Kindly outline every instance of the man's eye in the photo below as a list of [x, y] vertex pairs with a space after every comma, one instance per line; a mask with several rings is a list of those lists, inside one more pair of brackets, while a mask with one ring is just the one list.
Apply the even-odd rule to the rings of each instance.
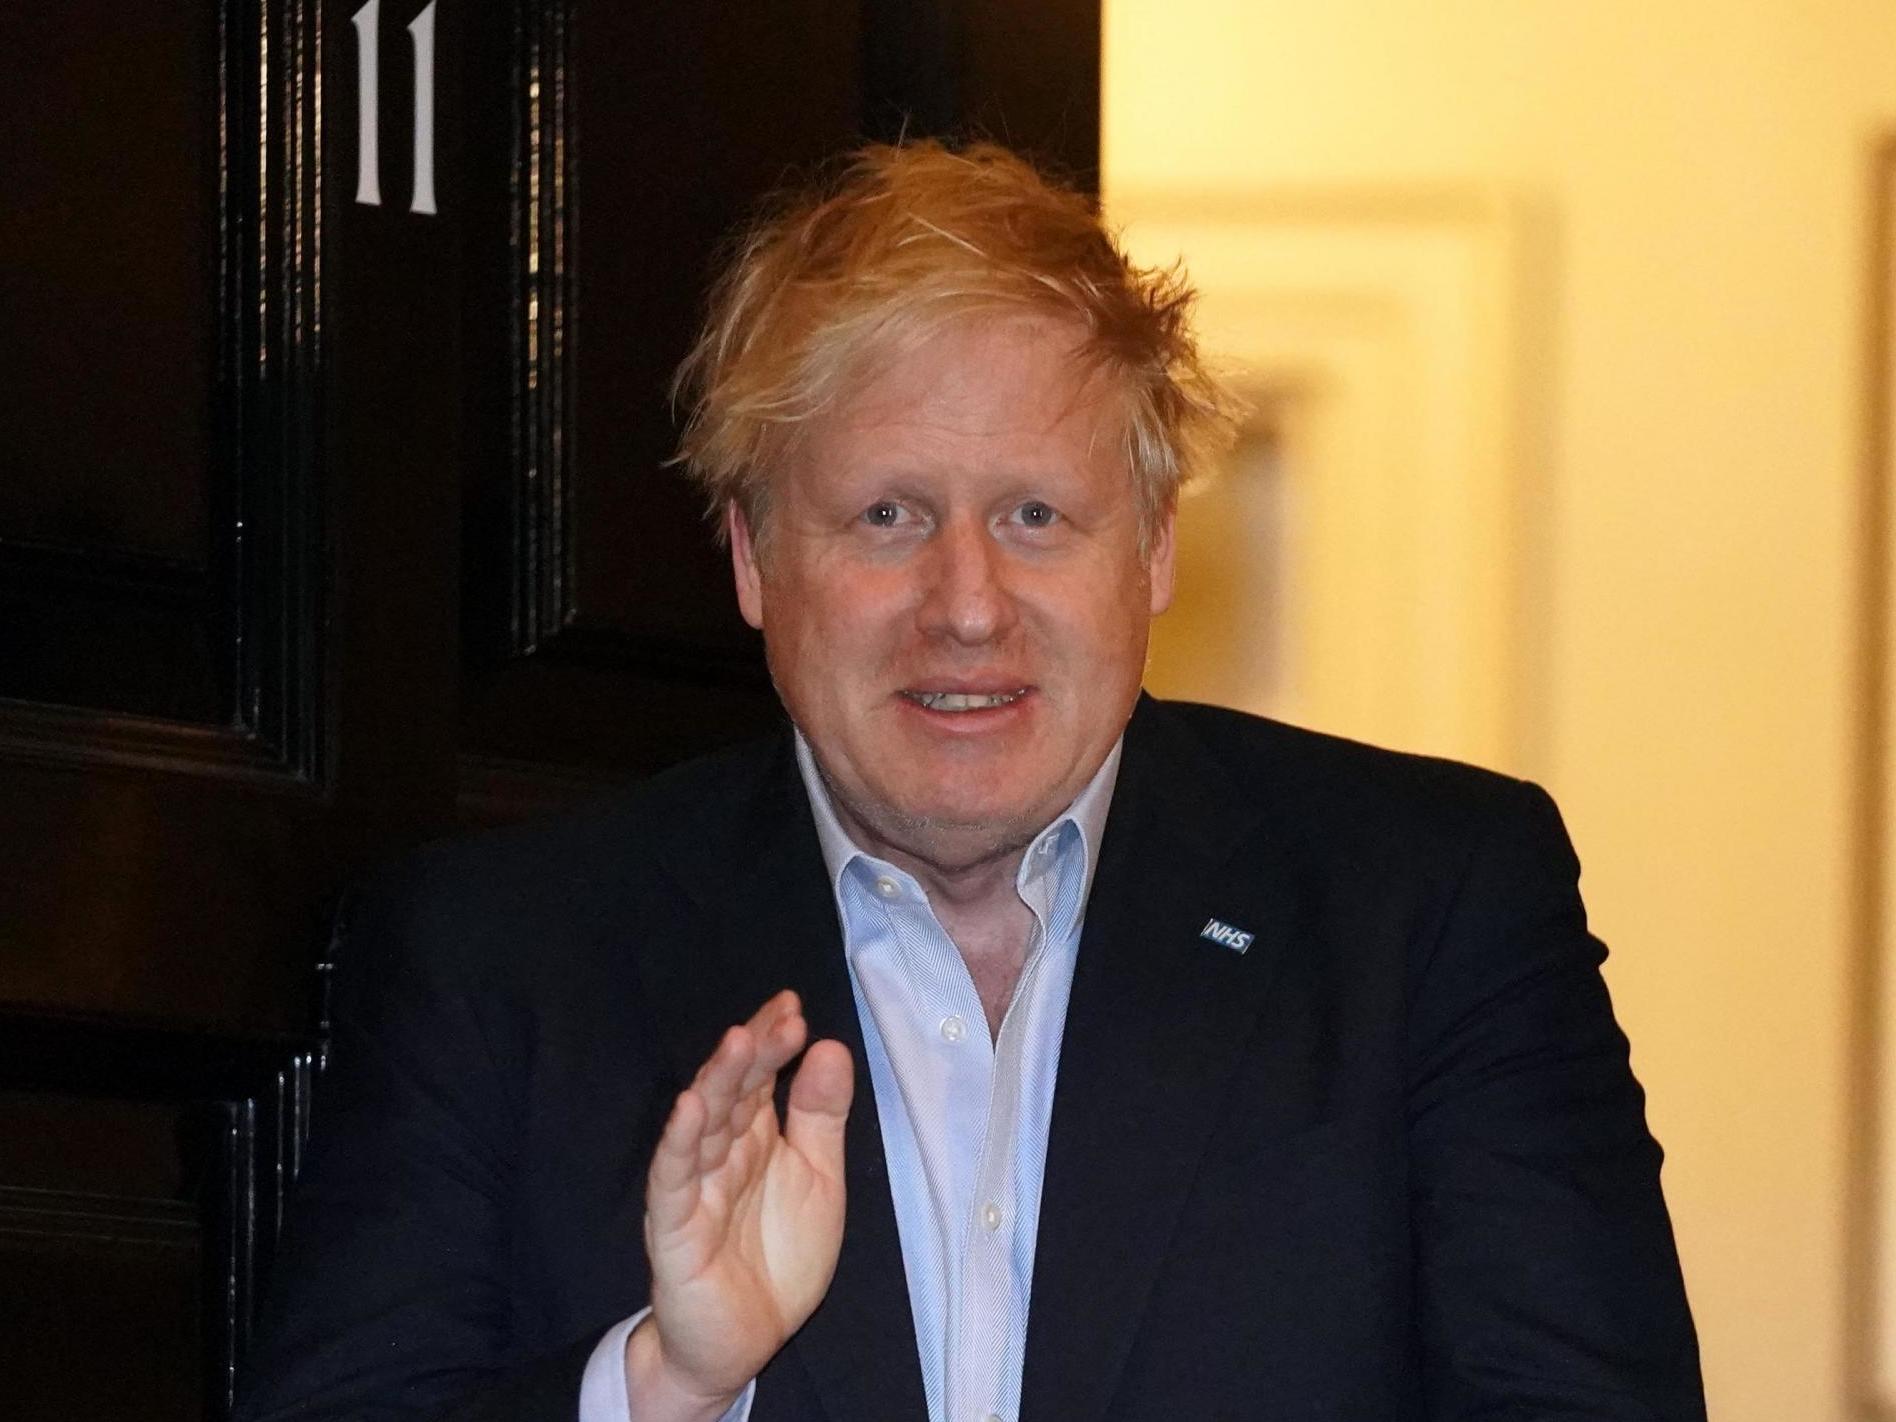
[[891, 501], [879, 501], [865, 510], [862, 516], [863, 520], [872, 527], [892, 527], [900, 522], [902, 514], [901, 506]]
[[1031, 528], [1044, 528], [1056, 523], [1058, 516], [1051, 506], [1038, 500], [1025, 502], [1017, 512], [1018, 519], [1025, 525]]

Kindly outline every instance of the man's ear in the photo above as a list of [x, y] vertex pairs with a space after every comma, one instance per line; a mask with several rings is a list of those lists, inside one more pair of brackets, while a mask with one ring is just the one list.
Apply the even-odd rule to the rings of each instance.
[[1148, 570], [1150, 598], [1149, 614], [1155, 617], [1167, 610], [1173, 599], [1175, 562], [1175, 504], [1164, 509], [1156, 526], [1151, 533], [1146, 558]]
[[726, 502], [724, 513], [724, 525], [731, 553], [736, 593], [741, 613], [750, 625], [760, 630], [763, 626], [763, 583], [754, 539], [748, 520], [735, 500]]

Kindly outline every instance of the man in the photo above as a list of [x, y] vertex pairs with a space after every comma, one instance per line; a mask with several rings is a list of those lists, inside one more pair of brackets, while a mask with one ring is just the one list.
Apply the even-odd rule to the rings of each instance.
[[866, 149], [828, 189], [792, 200], [754, 231], [720, 284], [682, 383], [694, 401], [684, 454], [723, 518], [743, 615], [760, 628], [793, 732], [669, 774], [593, 817], [428, 853], [354, 911], [331, 1073], [246, 1417], [967, 1419], [1702, 1418], [1696, 1354], [1649, 1135], [1574, 887], [1576, 867], [1550, 802], [1520, 782], [1139, 695], [1148, 623], [1170, 600], [1176, 487], [1220, 410], [1185, 327], [1186, 288], [1127, 265], [1084, 204], [998, 149]]

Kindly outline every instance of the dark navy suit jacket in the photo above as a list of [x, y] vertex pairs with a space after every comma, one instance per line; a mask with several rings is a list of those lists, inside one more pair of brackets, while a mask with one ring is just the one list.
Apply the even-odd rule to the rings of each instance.
[[[1660, 1163], [1576, 893], [1577, 865], [1551, 801], [1531, 785], [1445, 762], [1402, 756], [1215, 709], [1142, 701], [1129, 727], [1074, 978], [1051, 1127], [1023, 1385], [1022, 1422], [1130, 1422], [1134, 1419], [1702, 1419], [1696, 1344], [1659, 1186]], [[801, 992], [814, 1034], [841, 1038], [858, 1056], [858, 1097], [848, 1128], [848, 1217], [836, 1279], [819, 1310], [760, 1376], [756, 1422], [918, 1422], [926, 1416], [895, 1221], [832, 898], [788, 734], [667, 773], [594, 814], [433, 849], [358, 897], [345, 927], [333, 1052], [316, 1107], [314, 1138], [240, 1417], [574, 1419], [582, 1365], [603, 1330], [647, 1302], [641, 1198], [648, 1157], [674, 1096], [727, 1028], [784, 985]], [[1255, 935], [1244, 953], [1200, 936], [1212, 918]]]

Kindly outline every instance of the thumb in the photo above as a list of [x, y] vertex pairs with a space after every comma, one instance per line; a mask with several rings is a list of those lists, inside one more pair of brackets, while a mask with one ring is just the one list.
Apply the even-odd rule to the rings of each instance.
[[825, 1040], [810, 1045], [790, 1085], [783, 1128], [786, 1141], [819, 1170], [838, 1179], [841, 1175], [846, 1121], [853, 1097], [854, 1071], [851, 1054], [839, 1041]]

